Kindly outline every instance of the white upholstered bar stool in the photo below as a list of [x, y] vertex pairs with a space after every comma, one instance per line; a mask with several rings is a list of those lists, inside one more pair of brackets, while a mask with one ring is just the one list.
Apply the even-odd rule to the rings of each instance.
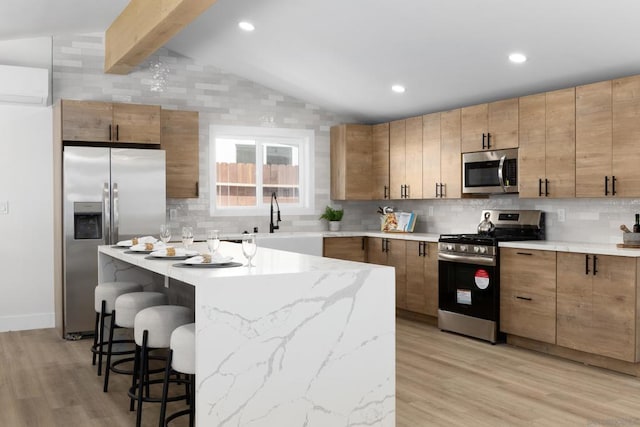
[[[133, 410], [135, 401], [137, 401], [136, 427], [141, 427], [142, 407], [143, 402], [161, 403], [161, 397], [151, 397], [149, 388], [151, 384], [163, 383], [163, 379], [149, 379], [149, 349], [169, 348], [172, 333], [177, 327], [194, 322], [194, 313], [190, 308], [176, 305], [161, 305], [148, 308], [141, 311], [135, 316], [134, 336], [136, 344], [136, 348], [134, 368], [139, 374], [133, 376], [132, 386], [129, 390], [130, 404], [130, 410]], [[170, 397], [166, 401], [173, 401], [186, 399], [187, 395]]]
[[[140, 291], [142, 292], [134, 292], [121, 295], [115, 301], [113, 313], [111, 319], [109, 343], [107, 351], [107, 358], [105, 372], [103, 391], [108, 392], [109, 376], [111, 372], [133, 375], [136, 370], [125, 370], [118, 368], [119, 364], [132, 361], [134, 358], [121, 359], [111, 362], [112, 355], [122, 354], [134, 354], [130, 351], [125, 353], [113, 351], [111, 343], [117, 343], [113, 339], [113, 331], [117, 328], [125, 328], [134, 329], [135, 317], [140, 311], [153, 306], [165, 305], [169, 302], [166, 295], [160, 292]], [[133, 343], [136, 341], [126, 341]]]
[[[166, 370], [165, 372], [161, 405], [159, 426], [164, 427], [176, 418], [185, 415], [189, 415], [189, 426], [193, 427], [195, 420], [195, 323], [190, 323], [177, 328], [172, 332], [170, 340], [170, 349], [167, 358]], [[188, 387], [187, 392], [187, 398], [188, 408], [174, 413], [166, 418], [166, 409], [169, 386], [170, 382], [179, 383], [186, 383]], [[186, 374], [189, 379], [169, 379], [172, 373]]]
[[96, 316], [95, 315], [94, 340], [91, 350], [93, 354], [92, 359], [92, 364], [96, 365], [96, 356], [98, 356], [98, 366], [97, 373], [99, 377], [102, 372], [102, 357], [106, 353], [104, 347], [107, 343], [103, 336], [105, 318], [111, 316], [115, 306], [115, 301], [119, 296], [127, 293], [140, 291], [144, 288], [140, 284], [133, 282], [126, 282], [107, 282], [97, 285], [94, 291], [94, 301]]

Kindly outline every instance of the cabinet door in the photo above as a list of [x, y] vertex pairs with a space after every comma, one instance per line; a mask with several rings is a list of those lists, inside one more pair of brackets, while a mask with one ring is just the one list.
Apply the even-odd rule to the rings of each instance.
[[374, 237], [368, 237], [366, 240], [366, 258], [368, 263], [376, 264], [381, 265], [387, 265], [387, 253], [384, 244], [386, 239]]
[[488, 104], [474, 105], [476, 106], [465, 107], [461, 109], [461, 152], [463, 153], [483, 150], [483, 133], [486, 134], [488, 130]]
[[503, 248], [500, 252], [500, 328], [503, 332], [554, 344], [556, 340], [556, 252]]
[[160, 106], [151, 105], [129, 104], [113, 104], [113, 123], [115, 127], [113, 142], [119, 142], [149, 144], [160, 144], [161, 125], [160, 124]]
[[575, 88], [570, 88], [552, 92], [546, 94], [546, 176], [549, 181], [548, 189], [549, 193], [548, 197], [557, 198], [575, 197]]
[[519, 197], [524, 198], [534, 198], [541, 197], [540, 190], [540, 180], [545, 180], [545, 144], [546, 138], [545, 134], [546, 122], [546, 94], [529, 95], [519, 99], [519, 148], [518, 153]]
[[363, 262], [365, 261], [365, 237], [330, 237], [323, 239], [323, 256], [326, 257], [352, 261]]
[[406, 145], [406, 131], [405, 120], [390, 122], [390, 166], [389, 170], [390, 174], [390, 199], [401, 199], [402, 195], [402, 186], [406, 184], [405, 177]]
[[331, 196], [332, 200], [371, 200], [372, 134], [372, 127], [368, 125], [343, 124], [331, 128], [330, 140]]
[[404, 240], [388, 239], [388, 265], [395, 267], [396, 291], [396, 308], [407, 309], [407, 297], [406, 282], [407, 278], [406, 267], [406, 243]]
[[617, 177], [616, 188], [616, 195], [623, 197], [640, 197], [640, 167], [638, 167], [638, 158], [640, 154], [640, 101], [640, 76], [634, 76], [613, 81], [613, 175]]
[[558, 252], [557, 258], [557, 345], [587, 352], [591, 351], [591, 329], [593, 309], [593, 282], [591, 274], [586, 274], [586, 270], [589, 265], [586, 254]]
[[637, 361], [636, 354], [636, 258], [625, 257], [597, 255], [596, 268], [596, 273], [593, 277], [593, 281], [591, 337], [591, 347], [590, 352], [604, 356], [632, 362]]
[[426, 304], [426, 309], [425, 314], [433, 316], [437, 316], [438, 306], [438, 296], [439, 292], [438, 283], [439, 279], [438, 270], [438, 243], [428, 243], [426, 247], [424, 282], [425, 286]]
[[88, 101], [62, 100], [62, 141], [68, 141], [91, 142], [111, 142], [112, 108], [112, 103]]
[[407, 185], [406, 194], [406, 198], [413, 199], [422, 199], [422, 186], [423, 178], [422, 174], [423, 140], [423, 127], [422, 116], [406, 119], [405, 164], [405, 184]]
[[378, 200], [389, 199], [389, 123], [384, 123], [372, 126], [372, 138], [373, 166], [372, 164], [373, 177], [372, 200]]
[[422, 141], [423, 145], [422, 164], [423, 183], [422, 194], [422, 198], [436, 198], [439, 191], [437, 186], [440, 184], [441, 166], [440, 164], [441, 152], [440, 112], [423, 116], [423, 137]]
[[519, 143], [518, 138], [518, 98], [514, 98], [493, 102], [488, 104], [488, 132], [490, 133], [489, 146], [490, 150], [499, 149], [517, 148]]
[[413, 312], [427, 314], [427, 308], [425, 274], [425, 258], [421, 255], [423, 242], [413, 241], [406, 241], [406, 309]]
[[605, 193], [611, 191], [611, 182], [605, 192], [605, 177], [610, 179], [612, 175], [612, 84], [610, 80], [598, 83], [576, 87], [576, 197], [604, 197]]
[[460, 123], [461, 113], [460, 109], [457, 109], [441, 113], [441, 167], [442, 197], [447, 198], [460, 198], [462, 193], [462, 179], [460, 141]]
[[199, 178], [199, 112], [166, 110], [161, 109], [161, 149], [166, 150], [166, 195], [170, 198], [196, 198], [199, 194], [198, 182]]

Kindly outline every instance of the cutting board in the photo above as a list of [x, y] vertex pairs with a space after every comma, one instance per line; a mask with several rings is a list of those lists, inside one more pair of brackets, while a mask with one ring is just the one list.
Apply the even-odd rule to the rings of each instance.
[[640, 244], [631, 244], [619, 243], [615, 245], [619, 248], [625, 248], [640, 249]]

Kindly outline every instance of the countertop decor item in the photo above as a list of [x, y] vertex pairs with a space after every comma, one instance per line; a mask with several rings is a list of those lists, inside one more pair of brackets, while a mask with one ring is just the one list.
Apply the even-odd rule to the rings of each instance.
[[326, 206], [324, 213], [320, 217], [320, 219], [326, 219], [329, 223], [329, 231], [340, 231], [340, 222], [342, 219], [344, 213], [344, 209], [334, 209], [330, 206]]

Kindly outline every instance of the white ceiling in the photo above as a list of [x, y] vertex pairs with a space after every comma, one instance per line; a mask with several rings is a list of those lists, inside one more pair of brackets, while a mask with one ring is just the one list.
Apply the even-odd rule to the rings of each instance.
[[[345, 113], [367, 122], [377, 122], [488, 101], [640, 73], [640, 0], [244, 0], [218, 0], [209, 10], [169, 42], [168, 47], [201, 63], [215, 66], [336, 112]], [[6, 39], [71, 32], [104, 31], [127, 2], [122, 0], [1, 0], [0, 5], [0, 39]], [[515, 50], [525, 53], [530, 59], [521, 65], [510, 64], [506, 56]], [[236, 27], [239, 20], [250, 20], [257, 27], [253, 33], [243, 33]], [[405, 94], [394, 94], [389, 88], [397, 82], [407, 87]]]

